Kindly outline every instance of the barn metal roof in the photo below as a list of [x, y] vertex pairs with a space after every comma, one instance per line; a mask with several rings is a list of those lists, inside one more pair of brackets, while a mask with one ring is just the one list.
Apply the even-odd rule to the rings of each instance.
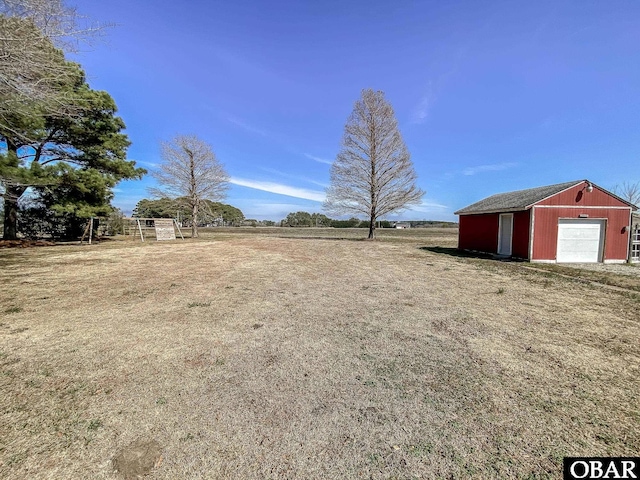
[[453, 213], [457, 215], [463, 214], [496, 212], [524, 210], [548, 197], [586, 181], [587, 180], [578, 180], [574, 181], [510, 192], [502, 193], [491, 196], [457, 211]]

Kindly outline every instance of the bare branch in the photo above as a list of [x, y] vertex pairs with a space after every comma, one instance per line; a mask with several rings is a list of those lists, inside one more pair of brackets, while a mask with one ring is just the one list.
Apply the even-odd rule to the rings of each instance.
[[67, 53], [77, 53], [81, 44], [90, 43], [98, 36], [102, 34], [107, 25], [90, 22], [88, 18], [79, 14], [76, 8], [66, 5], [63, 0], [0, 0], [0, 14], [4, 16], [31, 20], [45, 38], [49, 39], [56, 47]]
[[375, 238], [375, 222], [379, 217], [400, 211], [411, 205], [419, 204], [424, 193], [415, 183], [417, 178], [409, 153], [400, 133], [392, 106], [385, 100], [383, 92], [368, 89], [362, 91], [362, 97], [357, 101], [345, 127], [341, 150], [331, 168], [331, 181], [324, 207], [329, 213], [365, 215], [370, 219], [369, 238]]
[[210, 145], [195, 136], [177, 136], [170, 142], [163, 142], [161, 146], [163, 162], [158, 171], [151, 173], [162, 187], [150, 189], [150, 193], [155, 196], [172, 198], [185, 197], [187, 203], [192, 210], [192, 237], [197, 237], [197, 225], [198, 211], [204, 200], [219, 201], [223, 200], [226, 196], [229, 178], [223, 166], [217, 159]]
[[78, 70], [64, 59], [64, 53], [77, 52], [80, 45], [91, 41], [104, 30], [104, 26], [90, 24], [77, 14], [76, 10], [65, 5], [62, 0], [0, 0], [0, 128], [15, 136], [18, 132], [14, 125], [21, 119], [34, 114], [34, 110], [52, 117], [74, 117], [78, 115], [79, 107], [71, 96], [73, 90], [60, 87], [78, 80]]
[[617, 185], [614, 189], [614, 191], [618, 196], [632, 204], [638, 206], [640, 203], [640, 181], [634, 183], [625, 181], [621, 184]]

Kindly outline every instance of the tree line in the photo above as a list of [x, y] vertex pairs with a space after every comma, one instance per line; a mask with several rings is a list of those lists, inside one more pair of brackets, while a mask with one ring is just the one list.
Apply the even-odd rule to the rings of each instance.
[[[345, 228], [370, 228], [370, 220], [364, 220], [354, 217], [347, 219], [332, 219], [321, 213], [311, 213], [303, 211], [289, 213], [286, 218], [280, 221], [280, 226], [285, 227], [322, 227]], [[377, 228], [395, 228], [397, 223], [407, 224], [412, 228], [442, 227], [446, 228], [459, 226], [456, 222], [420, 220], [414, 220], [397, 222], [386, 220], [377, 220]]]
[[[139, 201], [133, 211], [133, 216], [140, 218], [173, 218], [186, 226], [191, 226], [193, 223], [193, 212], [188, 199], [184, 197], [172, 198], [165, 197], [158, 199], [143, 199]], [[242, 211], [234, 206], [204, 199], [199, 206], [196, 224], [198, 226], [239, 226], [243, 224], [245, 217]]]
[[[354, 217], [346, 220], [332, 219], [321, 213], [311, 213], [303, 211], [289, 213], [286, 218], [280, 221], [280, 226], [285, 227], [323, 227], [346, 228], [363, 228], [369, 226], [368, 222]], [[382, 228], [389, 228], [393, 225], [386, 220], [379, 223]]]

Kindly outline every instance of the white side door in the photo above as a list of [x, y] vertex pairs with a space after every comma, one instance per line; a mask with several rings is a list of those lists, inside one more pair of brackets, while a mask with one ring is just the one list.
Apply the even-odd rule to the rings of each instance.
[[513, 214], [501, 214], [499, 218], [498, 250], [498, 254], [508, 256], [512, 255], [512, 247], [513, 225]]

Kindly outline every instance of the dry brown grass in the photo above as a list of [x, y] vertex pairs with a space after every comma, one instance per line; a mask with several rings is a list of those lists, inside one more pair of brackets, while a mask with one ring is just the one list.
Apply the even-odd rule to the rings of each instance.
[[[551, 264], [535, 264], [535, 268], [546, 270], [550, 272], [558, 273], [562, 275], [567, 275], [585, 280], [586, 281], [591, 281], [603, 284], [640, 292], [640, 278], [634, 276], [619, 274], [604, 270], [600, 271], [581, 268], [576, 272], [576, 266], [570, 266]], [[616, 265], [616, 267], [635, 270], [639, 267], [630, 263], [629, 265]]]
[[[341, 228], [261, 227], [226, 227], [224, 228], [205, 228], [199, 230], [203, 238], [228, 238], [263, 236], [282, 238], [321, 239], [367, 241], [368, 229], [364, 228]], [[385, 228], [376, 230], [377, 241], [386, 242], [419, 244], [438, 245], [442, 247], [457, 247], [458, 228], [424, 228], [402, 229]]]
[[0, 251], [0, 478], [116, 478], [110, 459], [124, 446], [140, 438], [156, 439], [163, 448], [162, 462], [153, 472], [154, 478], [558, 478], [563, 455], [635, 455], [640, 444], [639, 303], [610, 291], [519, 270], [516, 265], [487, 264], [422, 250], [417, 247], [444, 243], [418, 236], [372, 242], [295, 238], [226, 232], [211, 237], [220, 239], [167, 243], [112, 242], [92, 247], [61, 247]]

